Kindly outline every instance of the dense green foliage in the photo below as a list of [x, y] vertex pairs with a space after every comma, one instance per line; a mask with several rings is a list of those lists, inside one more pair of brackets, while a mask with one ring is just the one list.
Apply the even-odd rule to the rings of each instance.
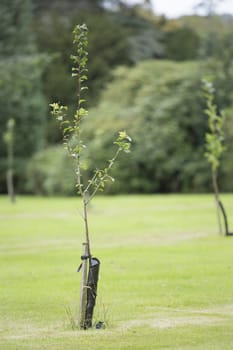
[[27, 0], [21, 1], [15, 0], [11, 2], [3, 1], [0, 5], [1, 21], [0, 62], [0, 166], [0, 191], [5, 185], [6, 153], [6, 145], [3, 141], [3, 135], [7, 125], [7, 121], [12, 118], [15, 120], [15, 143], [16, 169], [16, 178], [22, 181], [24, 177], [24, 162], [28, 158], [42, 147], [45, 141], [46, 131], [46, 114], [45, 101], [42, 93], [41, 76], [44, 63], [44, 59], [36, 54], [33, 43], [33, 40], [30, 28], [30, 2]]
[[[0, 61], [0, 66], [1, 76], [0, 80], [1, 118], [1, 132], [5, 129], [6, 122], [9, 118], [13, 118], [16, 123], [16, 129], [15, 142], [17, 146], [15, 151], [17, 156], [29, 156], [40, 147], [44, 141], [45, 129], [45, 113], [43, 97], [41, 93], [40, 78], [41, 72], [40, 65], [41, 63], [39, 58], [35, 56], [21, 57], [13, 57], [10, 59]], [[1, 142], [1, 156], [3, 156], [5, 148]]]
[[92, 111], [89, 131], [92, 139], [91, 146], [95, 152], [96, 157], [102, 159], [104, 154], [108, 152], [109, 138], [111, 136], [112, 124], [128, 130], [133, 139], [133, 153], [129, 161], [125, 160], [124, 172], [115, 168], [119, 180], [114, 191], [139, 192], [154, 192], [159, 191], [166, 192], [173, 191], [202, 190], [206, 189], [207, 174], [203, 159], [203, 140], [206, 123], [201, 110], [201, 101], [199, 89], [200, 79], [199, 65], [195, 63], [178, 64], [167, 61], [147, 61], [132, 69], [119, 69], [116, 73], [114, 81], [105, 92], [98, 107]]
[[30, 0], [13, 0], [9, 2], [8, 0], [2, 0], [0, 4], [0, 14], [1, 18], [0, 25], [0, 55], [6, 57], [13, 55], [31, 54], [34, 48], [33, 41], [33, 36], [30, 30], [31, 20], [31, 4]]
[[[88, 91], [86, 97], [93, 121], [93, 130], [89, 130], [90, 138], [90, 151], [96, 147], [96, 159], [103, 159], [104, 149], [109, 143], [112, 122], [119, 124], [118, 115], [125, 115], [127, 121], [134, 117], [135, 141], [136, 152], [120, 174], [122, 180], [114, 186], [114, 191], [204, 191], [208, 190], [208, 171], [204, 163], [203, 139], [206, 128], [203, 113], [204, 103], [200, 95], [201, 86], [200, 79], [208, 73], [212, 74], [216, 90], [215, 100], [220, 109], [226, 110], [225, 129], [227, 151], [224, 157], [220, 174], [223, 190], [232, 190], [231, 176], [233, 168], [231, 157], [232, 147], [233, 70], [232, 59], [233, 47], [232, 43], [233, 21], [231, 16], [214, 16], [212, 11], [210, 16], [188, 16], [173, 20], [157, 16], [150, 11], [149, 2], [131, 6], [120, 0], [74, 0], [60, 1], [30, 0], [19, 0], [7, 1], [1, 1], [0, 68], [1, 135], [0, 140], [0, 192], [5, 191], [5, 178], [6, 149], [1, 140], [8, 118], [14, 118], [16, 122], [16, 157], [18, 190], [25, 191], [27, 187], [33, 192], [39, 192], [26, 184], [23, 170], [29, 158], [31, 162], [28, 166], [31, 170], [37, 156], [35, 152], [39, 151], [39, 157], [51, 157], [52, 153], [49, 148], [60, 142], [62, 135], [55, 122], [50, 119], [48, 106], [51, 101], [62, 102], [69, 107], [70, 115], [74, 113], [76, 99], [74, 82], [71, 78], [72, 30], [75, 24], [87, 23], [89, 30], [89, 76]], [[108, 135], [103, 134], [102, 141], [97, 142], [92, 131], [102, 129], [101, 122]], [[46, 166], [40, 169], [46, 178], [50, 172]], [[42, 57], [39, 53], [50, 57], [45, 66]], [[142, 62], [151, 60], [147, 68], [142, 69]], [[166, 70], [167, 64], [171, 68], [172, 74], [171, 78]], [[156, 65], [161, 66], [161, 73], [154, 69]], [[181, 61], [181, 65], [172, 64], [173, 61]], [[49, 193], [48, 189], [41, 189], [41, 193]], [[161, 92], [161, 81], [166, 91]], [[189, 66], [188, 60], [197, 61]], [[54, 157], [60, 152], [57, 147]], [[172, 146], [176, 137], [175, 147]], [[165, 60], [163, 66], [160, 60]], [[62, 154], [57, 157], [62, 160]]]
[[168, 59], [179, 61], [192, 60], [198, 58], [199, 54], [200, 40], [196, 32], [190, 28], [186, 27], [182, 27], [175, 30], [175, 29], [167, 33], [166, 40], [166, 55]]

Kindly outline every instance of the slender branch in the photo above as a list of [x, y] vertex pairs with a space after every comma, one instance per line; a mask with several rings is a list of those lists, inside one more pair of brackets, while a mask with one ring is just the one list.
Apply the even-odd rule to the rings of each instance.
[[[109, 161], [109, 165], [108, 166], [105, 170], [105, 174], [99, 179], [98, 183], [95, 188], [93, 192], [91, 193], [87, 202], [87, 203], [91, 203], [90, 202], [98, 191], [100, 189], [101, 185], [109, 176], [108, 172], [109, 172], [117, 158], [122, 149], [123, 148], [119, 147], [116, 152], [113, 158]], [[97, 177], [97, 175], [93, 177], [93, 179]], [[98, 174], [98, 170], [97, 173], [95, 174]]]
[[87, 186], [84, 191], [84, 193], [85, 193], [87, 194], [89, 190], [95, 181], [98, 175], [98, 170], [96, 170], [93, 176], [89, 182]]
[[107, 169], [110, 170], [111, 169], [119, 154], [122, 150], [122, 149], [123, 148], [119, 147], [116, 152], [114, 157], [110, 160], [109, 165]]

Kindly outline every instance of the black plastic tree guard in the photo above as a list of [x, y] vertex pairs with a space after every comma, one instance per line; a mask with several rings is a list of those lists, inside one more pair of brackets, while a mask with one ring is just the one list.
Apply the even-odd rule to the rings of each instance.
[[228, 236], [233, 236], [233, 233], [231, 232], [229, 232], [228, 225], [227, 217], [226, 212], [223, 205], [221, 201], [219, 199], [218, 204], [221, 210], [223, 216], [225, 229], [225, 235]]
[[96, 300], [97, 293], [97, 289], [98, 277], [99, 273], [100, 261], [96, 258], [90, 258], [87, 285], [87, 301], [86, 308], [85, 321], [84, 328], [87, 329], [91, 327], [92, 327], [92, 321], [94, 308]]

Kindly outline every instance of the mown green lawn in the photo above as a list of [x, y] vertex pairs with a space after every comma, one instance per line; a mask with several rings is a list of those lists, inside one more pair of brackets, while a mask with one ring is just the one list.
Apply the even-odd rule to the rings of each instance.
[[[233, 349], [233, 237], [222, 237], [218, 235], [213, 195], [170, 195], [164, 196], [152, 195], [150, 196], [127, 196], [97, 197], [93, 202], [90, 209], [90, 224], [93, 254], [101, 260], [101, 270], [95, 317], [95, 321], [104, 321], [108, 325], [105, 330], [91, 330], [85, 331], [71, 330], [70, 319], [76, 319], [78, 310], [80, 273], [75, 272], [80, 263], [81, 247], [83, 240], [83, 223], [81, 215], [81, 204], [78, 198], [52, 198], [18, 197], [15, 205], [10, 204], [7, 197], [0, 197], [0, 350], [24, 350], [28, 349], [69, 350], [153, 349], [212, 350]], [[230, 226], [233, 231], [233, 195], [223, 195], [222, 199], [228, 212]]]

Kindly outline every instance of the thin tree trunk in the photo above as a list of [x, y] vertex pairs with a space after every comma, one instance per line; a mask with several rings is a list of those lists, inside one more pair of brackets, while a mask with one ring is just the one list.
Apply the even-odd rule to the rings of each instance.
[[7, 186], [7, 190], [10, 201], [13, 203], [15, 202], [14, 186], [13, 183], [13, 171], [11, 168], [7, 170], [6, 178]]
[[224, 221], [225, 231], [225, 235], [227, 236], [232, 234], [229, 232], [228, 226], [228, 222], [226, 212], [223, 205], [221, 201], [219, 201], [219, 205], [221, 209]]
[[217, 180], [217, 173], [216, 171], [212, 171], [212, 180], [214, 192], [216, 207], [218, 223], [219, 230], [219, 234], [223, 234], [221, 218], [221, 210], [219, 206], [220, 199], [219, 198], [219, 192]]
[[85, 235], [87, 246], [87, 250], [89, 258], [90, 260], [91, 254], [90, 243], [89, 234], [88, 217], [88, 213], [87, 209], [88, 205], [88, 200], [87, 195], [84, 191], [83, 204], [84, 208], [84, 215], [85, 231]]

